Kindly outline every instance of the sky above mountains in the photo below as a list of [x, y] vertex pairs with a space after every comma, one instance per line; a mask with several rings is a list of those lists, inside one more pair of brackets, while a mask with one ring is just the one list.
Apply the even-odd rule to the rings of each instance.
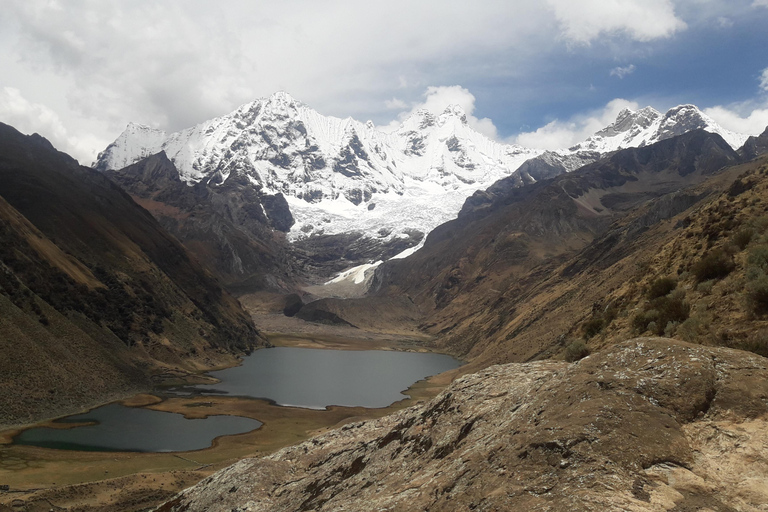
[[760, 134], [768, 122], [768, 0], [548, 0], [537, 2], [506, 0], [469, 3], [462, 1], [383, 1], [311, 0], [209, 2], [205, 1], [5, 0], [0, 25], [0, 120], [27, 133], [39, 132], [86, 165], [132, 121], [173, 132], [226, 113], [251, 100], [284, 90], [323, 114], [372, 121], [381, 127], [393, 127], [418, 107], [440, 112], [452, 102], [463, 106], [473, 126], [494, 139], [553, 149], [578, 142], [612, 121], [620, 109], [650, 105], [662, 111], [681, 103], [695, 103], [729, 130]]

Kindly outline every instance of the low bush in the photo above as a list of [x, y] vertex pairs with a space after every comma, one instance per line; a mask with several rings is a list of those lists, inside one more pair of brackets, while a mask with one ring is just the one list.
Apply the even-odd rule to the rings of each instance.
[[711, 295], [714, 284], [714, 280], [708, 280], [700, 283], [696, 286], [696, 291], [704, 295]]
[[583, 337], [587, 340], [598, 334], [602, 330], [604, 326], [604, 322], [601, 316], [594, 316], [585, 322], [582, 328], [583, 330]]
[[757, 267], [763, 270], [768, 270], [768, 245], [764, 244], [761, 244], [751, 248], [748, 253], [747, 260], [750, 265]]
[[590, 351], [589, 350], [584, 342], [580, 340], [576, 340], [567, 346], [565, 352], [565, 360], [569, 362], [574, 362], [579, 360], [589, 355]]
[[725, 277], [733, 271], [735, 267], [732, 256], [728, 255], [723, 249], [714, 249], [703, 256], [692, 268], [692, 272], [695, 277], [697, 282], [701, 282], [714, 279], [720, 279]]
[[736, 246], [741, 250], [744, 250], [754, 237], [754, 230], [750, 228], [742, 228], [734, 233], [731, 238], [732, 243]]
[[675, 279], [668, 277], [663, 277], [655, 280], [650, 285], [646, 294], [648, 299], [651, 300], [668, 295], [671, 292], [677, 287], [677, 282]]
[[737, 348], [755, 353], [764, 357], [768, 357], [768, 334], [765, 331], [754, 334], [752, 337], [737, 345]]
[[690, 311], [690, 305], [685, 299], [685, 293], [679, 289], [667, 295], [656, 298], [649, 302], [645, 310], [634, 317], [632, 322], [633, 326], [638, 333], [649, 331], [657, 335], [662, 336], [669, 325], [673, 323], [672, 329], [678, 324], [683, 322], [689, 317]]
[[748, 281], [746, 285], [745, 296], [748, 308], [754, 315], [763, 315], [768, 314], [768, 277], [764, 272], [760, 272], [755, 279]]

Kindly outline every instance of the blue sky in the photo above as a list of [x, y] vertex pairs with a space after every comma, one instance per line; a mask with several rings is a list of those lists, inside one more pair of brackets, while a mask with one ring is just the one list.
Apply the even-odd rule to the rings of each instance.
[[163, 2], [103, 0], [5, 0], [0, 25], [0, 120], [27, 132], [38, 132], [86, 164], [133, 120], [172, 132], [229, 112], [241, 104], [283, 89], [323, 114], [372, 121], [381, 127], [394, 126], [416, 108], [443, 109], [448, 103], [462, 104], [476, 128], [499, 140], [549, 148], [566, 146], [581, 140], [611, 121], [621, 108], [651, 105], [661, 111], [681, 103], [695, 103], [728, 129], [748, 133], [761, 133], [768, 121], [768, 0], [543, 0], [535, 3], [520, 1], [413, 1], [287, 0], [281, 2], [173, 0]]

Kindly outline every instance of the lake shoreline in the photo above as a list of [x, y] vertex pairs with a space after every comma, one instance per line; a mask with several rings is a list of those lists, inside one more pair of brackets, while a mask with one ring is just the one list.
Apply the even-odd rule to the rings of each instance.
[[[184, 452], [156, 453], [126, 452], [82, 452], [0, 444], [2, 460], [18, 461], [17, 468], [12, 464], [0, 464], [0, 483], [10, 486], [13, 491], [30, 491], [0, 494], [0, 504], [5, 504], [11, 496], [31, 503], [53, 493], [76, 507], [76, 495], [82, 495], [85, 488], [109, 488], [103, 482], [117, 478], [124, 480], [123, 486], [133, 493], [146, 493], [152, 490], [170, 491], [174, 481], [181, 485], [175, 492], [219, 469], [243, 458], [266, 455], [286, 446], [294, 445], [320, 433], [337, 428], [347, 423], [384, 416], [434, 397], [462, 372], [460, 368], [416, 382], [403, 392], [409, 396], [386, 407], [375, 408], [331, 406], [323, 410], [281, 406], [259, 399], [223, 396], [171, 397], [155, 391], [135, 394], [111, 401], [128, 406], [180, 413], [189, 418], [223, 415], [240, 416], [255, 419], [263, 423], [260, 427], [247, 433], [215, 438], [209, 448]], [[268, 338], [273, 345], [334, 350], [392, 350], [408, 352], [435, 352], [426, 340], [376, 333], [356, 338], [336, 334], [296, 333], [269, 333]], [[7, 441], [9, 433], [22, 431], [22, 428], [0, 432], [0, 442]]]

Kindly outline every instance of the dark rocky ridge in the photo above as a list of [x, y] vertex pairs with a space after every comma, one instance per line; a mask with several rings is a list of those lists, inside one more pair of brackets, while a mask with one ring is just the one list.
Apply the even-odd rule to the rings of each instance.
[[356, 232], [333, 235], [317, 235], [289, 244], [283, 233], [293, 225], [293, 218], [283, 194], [264, 194], [235, 168], [224, 181], [220, 173], [192, 185], [182, 182], [174, 164], [162, 152], [119, 170], [103, 170], [104, 174], [130, 193], [135, 200], [153, 214], [163, 226], [176, 237], [233, 292], [244, 293], [259, 290], [296, 292], [304, 282], [322, 282], [345, 269], [382, 258], [389, 258], [419, 243], [424, 235], [418, 231], [409, 232], [409, 238], [397, 238], [385, 241]]
[[165, 228], [183, 242], [199, 261], [206, 265], [231, 289], [246, 290], [268, 288], [279, 290], [293, 289], [296, 278], [284, 236], [280, 232], [290, 229], [293, 219], [285, 199], [281, 194], [274, 195], [262, 194], [234, 169], [227, 178], [219, 183], [215, 179], [217, 175], [190, 186], [182, 181], [174, 164], [161, 152], [123, 169], [102, 171], [110, 178], [131, 194], [138, 202], [154, 215]]
[[0, 124], [0, 304], [0, 341], [3, 355], [0, 359], [0, 400], [3, 404], [0, 425], [24, 422], [73, 411], [151, 386], [150, 378], [169, 371], [186, 372], [234, 361], [234, 356], [265, 342], [237, 301], [222, 288], [149, 213], [135, 204], [129, 196], [100, 173], [78, 165], [75, 160], [53, 148], [48, 141], [37, 135], [25, 136], [7, 125]]
[[764, 132], [760, 135], [756, 137], [754, 136], [750, 136], [745, 143], [739, 150], [739, 154], [746, 160], [750, 160], [755, 158], [768, 152], [768, 126]]

